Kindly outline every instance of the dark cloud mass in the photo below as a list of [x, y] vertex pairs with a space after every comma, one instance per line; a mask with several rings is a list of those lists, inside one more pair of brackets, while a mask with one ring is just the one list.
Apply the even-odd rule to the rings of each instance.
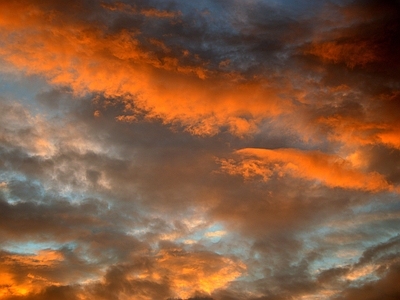
[[98, 1], [94, 0], [54, 1], [17, 0], [0, 2], [0, 300], [72, 299], [129, 300], [205, 299], [224, 300], [275, 300], [296, 299], [355, 300], [400, 299], [400, 259], [400, 125], [398, 114], [400, 107], [400, 2], [367, 0], [297, 1], [254, 0], [250, 1]]

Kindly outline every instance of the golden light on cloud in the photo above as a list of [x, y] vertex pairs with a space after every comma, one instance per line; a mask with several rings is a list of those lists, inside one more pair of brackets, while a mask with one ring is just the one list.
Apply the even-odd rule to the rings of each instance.
[[182, 298], [188, 298], [197, 292], [210, 294], [214, 291], [226, 287], [232, 281], [236, 279], [245, 272], [246, 267], [242, 262], [233, 260], [229, 258], [220, 256], [212, 253], [203, 252], [193, 253], [186, 253], [177, 251], [165, 252], [160, 254], [157, 263], [159, 267], [159, 277], [167, 276], [171, 281], [173, 291], [176, 296]]
[[208, 232], [204, 235], [209, 238], [220, 237], [226, 234], [228, 232], [224, 231], [221, 230], [219, 231]]
[[[45, 277], [39, 275], [42, 270], [53, 268], [65, 259], [60, 252], [48, 249], [39, 251], [37, 254], [21, 254], [19, 255], [15, 254], [4, 256], [2, 258], [2, 265], [0, 269], [0, 278], [1, 282], [0, 289], [0, 297], [6, 298], [13, 295], [20, 296], [38, 292], [43, 288], [49, 285], [59, 285], [59, 283], [52, 281]], [[18, 268], [22, 268], [28, 270], [29, 273], [23, 275], [18, 273]]]
[[[163, 53], [161, 59], [151, 50], [142, 45], [134, 31], [123, 30], [117, 33], [103, 33], [95, 24], [76, 22], [69, 20], [60, 21], [61, 15], [47, 15], [38, 5], [33, 13], [28, 14], [29, 7], [16, 3], [12, 5], [3, 5], [2, 16], [3, 21], [0, 31], [1, 36], [9, 42], [0, 50], [0, 55], [7, 61], [31, 74], [42, 74], [53, 84], [71, 86], [75, 93], [98, 92], [105, 93], [108, 97], [125, 96], [124, 100], [127, 114], [142, 110], [147, 111], [147, 118], [159, 118], [169, 124], [180, 123], [195, 135], [212, 135], [217, 133], [220, 127], [227, 126], [232, 133], [242, 136], [257, 130], [257, 124], [265, 118], [279, 114], [285, 109], [290, 109], [290, 101], [278, 95], [284, 87], [277, 87], [274, 82], [267, 79], [246, 80], [236, 73], [207, 70], [206, 65], [200, 62], [196, 65], [185, 65], [181, 62], [182, 58], [172, 56], [169, 50], [162, 42], [151, 39], [149, 43]], [[19, 15], [25, 15], [28, 21], [20, 22], [8, 17], [10, 10], [17, 11]], [[134, 111], [129, 111], [132, 106], [133, 96], [135, 105]], [[13, 34], [14, 30], [18, 30], [18, 35]], [[122, 115], [119, 120], [127, 120]], [[111, 77], [108, 70], [113, 70]], [[20, 27], [25, 23], [27, 27]]]
[[360, 268], [356, 268], [352, 270], [346, 275], [346, 279], [350, 280], [354, 280], [370, 275], [377, 270], [379, 266], [373, 265], [367, 265]]
[[294, 149], [259, 149], [250, 148], [239, 150], [236, 153], [242, 158], [237, 161], [231, 160], [221, 160], [222, 170], [230, 174], [235, 175], [239, 174], [248, 179], [254, 177], [261, 177], [262, 180], [266, 181], [274, 174], [281, 176], [288, 175], [309, 180], [317, 180], [330, 187], [336, 187], [365, 190], [375, 192], [386, 190], [392, 191], [396, 188], [388, 183], [382, 175], [375, 172], [365, 173], [361, 170], [359, 170], [349, 161], [335, 155], [326, 154], [318, 151], [302, 151]]

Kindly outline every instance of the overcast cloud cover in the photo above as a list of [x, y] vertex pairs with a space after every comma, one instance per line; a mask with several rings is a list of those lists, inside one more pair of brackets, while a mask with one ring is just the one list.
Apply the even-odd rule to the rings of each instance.
[[298, 300], [303, 299], [356, 300], [400, 299], [400, 0], [220, 0], [182, 1], [0, 0], [0, 300], [129, 300], [211, 298], [215, 300]]

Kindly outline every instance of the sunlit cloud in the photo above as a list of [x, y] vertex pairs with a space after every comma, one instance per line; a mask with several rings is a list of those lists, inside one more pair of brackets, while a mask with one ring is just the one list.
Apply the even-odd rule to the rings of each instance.
[[[227, 126], [231, 132], [240, 135], [256, 131], [256, 125], [264, 118], [276, 115], [290, 105], [290, 101], [279, 96], [282, 87], [277, 87], [270, 79], [243, 80], [240, 74], [207, 69], [205, 62], [195, 60], [194, 65], [185, 65], [180, 57], [174, 57], [161, 40], [151, 39], [147, 46], [142, 44], [135, 30], [124, 30], [114, 33], [102, 32], [100, 28], [90, 22], [85, 23], [64, 19], [68, 26], [57, 21], [65, 17], [59, 12], [54, 11], [54, 15], [47, 15], [40, 5], [36, 5], [31, 14], [26, 14], [26, 10], [31, 9], [20, 3], [4, 5], [2, 29], [1, 34], [7, 41], [0, 54], [6, 60], [29, 73], [43, 74], [54, 84], [71, 86], [76, 93], [101, 92], [110, 97], [124, 96], [125, 113], [133, 114], [144, 110], [149, 118], [160, 118], [165, 122], [171, 124], [177, 122], [185, 126], [190, 132], [200, 135], [209, 135], [216, 134], [221, 126]], [[24, 29], [23, 22], [7, 17], [11, 9], [29, 17]], [[146, 10], [144, 16], [152, 15], [156, 10]], [[129, 116], [120, 115], [119, 120], [129, 120]], [[110, 69], [114, 70], [112, 76], [107, 76]], [[39, 44], [41, 49], [30, 51]], [[18, 35], [13, 35], [13, 30], [18, 30]], [[156, 55], [160, 52], [161, 58]]]
[[243, 149], [235, 152], [243, 158], [237, 162], [233, 160], [224, 160], [220, 161], [222, 169], [226, 172], [232, 175], [242, 175], [245, 179], [258, 178], [265, 181], [274, 174], [281, 177], [287, 175], [306, 179], [319, 181], [330, 187], [336, 187], [349, 188], [372, 191], [388, 190], [392, 192], [395, 188], [389, 184], [381, 174], [375, 172], [365, 173], [353, 166], [351, 162], [334, 155], [325, 154], [318, 151], [303, 151], [292, 149]]

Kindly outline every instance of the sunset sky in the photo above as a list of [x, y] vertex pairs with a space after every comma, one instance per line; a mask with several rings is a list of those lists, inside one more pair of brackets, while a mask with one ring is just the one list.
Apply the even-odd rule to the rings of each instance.
[[388, 0], [103, 0], [0, 0], [0, 300], [158, 300], [208, 297], [217, 300], [400, 300], [400, 0]]

